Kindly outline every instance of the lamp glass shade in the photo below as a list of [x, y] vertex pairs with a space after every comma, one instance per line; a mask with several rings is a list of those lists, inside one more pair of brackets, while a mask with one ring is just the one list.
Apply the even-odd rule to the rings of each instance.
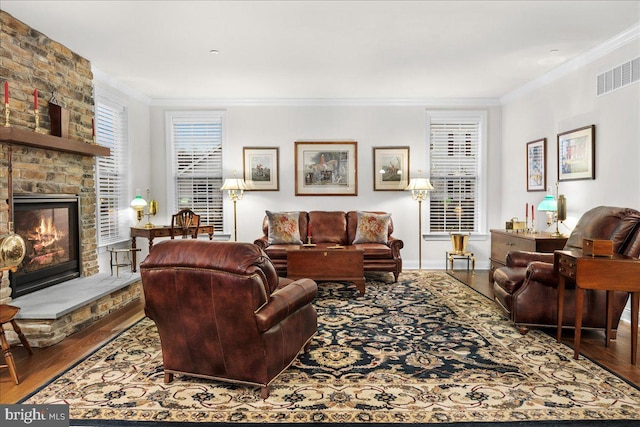
[[557, 211], [557, 202], [553, 195], [546, 195], [542, 202], [538, 205], [537, 210], [540, 211], [553, 212]]
[[131, 201], [130, 206], [135, 209], [140, 210], [147, 206], [147, 202], [139, 195], [138, 195]]
[[426, 178], [414, 178], [410, 180], [408, 186], [404, 189], [407, 191], [431, 191], [435, 189], [430, 182], [430, 180]]
[[239, 178], [232, 178], [230, 179], [225, 179], [225, 181], [223, 185], [220, 189], [221, 190], [248, 190], [248, 188], [245, 183], [243, 179]]

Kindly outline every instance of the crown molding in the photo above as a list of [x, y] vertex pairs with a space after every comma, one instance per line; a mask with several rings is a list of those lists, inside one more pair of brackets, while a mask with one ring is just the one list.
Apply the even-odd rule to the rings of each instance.
[[148, 105], [152, 104], [152, 99], [143, 93], [131, 87], [112, 77], [101, 70], [92, 66], [92, 71], [95, 82], [102, 83], [114, 89], [115, 89], [132, 98]]
[[473, 107], [500, 106], [500, 100], [496, 98], [462, 98], [450, 99], [408, 98], [214, 98], [210, 99], [153, 99], [150, 105], [161, 107], [220, 107], [243, 106], [296, 106], [303, 107], [326, 106], [407, 106], [430, 107]]
[[500, 98], [501, 104], [506, 104], [521, 96], [527, 94], [571, 73], [627, 44], [640, 38], [640, 22], [630, 28], [595, 47], [583, 53], [568, 61], [538, 78], [529, 82], [505, 95]]

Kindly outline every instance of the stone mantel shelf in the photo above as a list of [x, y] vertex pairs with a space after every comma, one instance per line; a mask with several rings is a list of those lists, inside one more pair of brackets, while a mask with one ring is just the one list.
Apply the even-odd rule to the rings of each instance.
[[0, 127], [0, 141], [10, 143], [46, 149], [91, 156], [110, 156], [110, 148], [101, 146], [45, 134], [42, 134], [27, 130], [10, 127]]

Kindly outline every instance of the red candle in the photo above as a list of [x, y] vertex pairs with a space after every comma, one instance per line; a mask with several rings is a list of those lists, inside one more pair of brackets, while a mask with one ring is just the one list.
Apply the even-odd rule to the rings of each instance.
[[38, 110], [38, 91], [36, 88], [34, 91], [34, 110]]
[[8, 81], [5, 81], [4, 90], [4, 103], [7, 104], [9, 103], [9, 88]]
[[526, 203], [525, 216], [526, 219], [528, 219], [528, 211], [529, 207], [528, 203]]
[[532, 223], [534, 220], [534, 205], [532, 205], [531, 208], [531, 213]]

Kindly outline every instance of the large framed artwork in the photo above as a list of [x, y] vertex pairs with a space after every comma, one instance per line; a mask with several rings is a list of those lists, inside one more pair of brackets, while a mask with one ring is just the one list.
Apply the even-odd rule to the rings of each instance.
[[279, 147], [243, 147], [244, 180], [246, 184], [251, 191], [279, 191]]
[[401, 147], [373, 147], [374, 191], [404, 191], [408, 185], [409, 171], [409, 146], [403, 146]]
[[295, 196], [357, 196], [357, 142], [353, 141], [341, 142], [330, 141], [324, 142], [295, 141]]
[[526, 143], [527, 151], [527, 191], [531, 192], [536, 191], [546, 191], [546, 138]]
[[558, 180], [562, 181], [591, 179], [595, 179], [595, 125], [589, 125], [584, 127], [557, 134], [558, 150]]

